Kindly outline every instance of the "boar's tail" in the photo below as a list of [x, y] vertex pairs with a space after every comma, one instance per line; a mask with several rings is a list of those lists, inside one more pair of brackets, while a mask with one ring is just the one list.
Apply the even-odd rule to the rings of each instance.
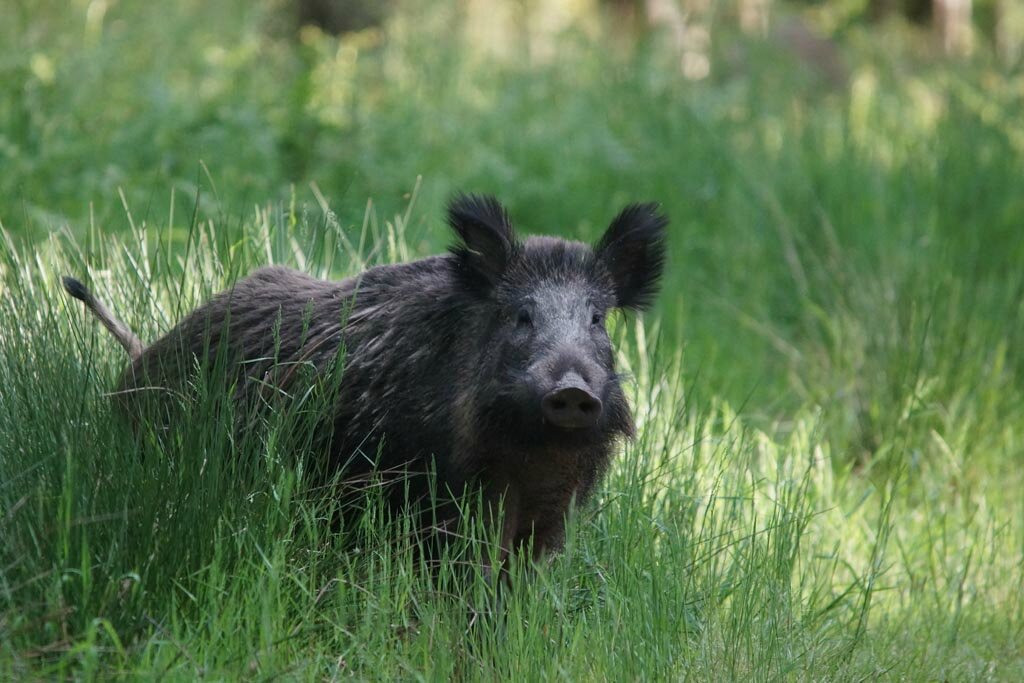
[[134, 362], [143, 352], [143, 345], [139, 338], [101, 302], [95, 298], [89, 290], [78, 280], [68, 276], [64, 276], [61, 281], [65, 289], [71, 296], [83, 302], [86, 306], [113, 335], [125, 349]]

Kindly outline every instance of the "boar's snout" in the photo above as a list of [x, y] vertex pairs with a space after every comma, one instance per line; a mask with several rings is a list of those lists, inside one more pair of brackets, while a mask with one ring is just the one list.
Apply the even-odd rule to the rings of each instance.
[[567, 372], [556, 387], [545, 395], [542, 400], [542, 410], [545, 420], [560, 428], [569, 429], [593, 428], [598, 424], [603, 408], [602, 401], [592, 393], [584, 379], [575, 372]]

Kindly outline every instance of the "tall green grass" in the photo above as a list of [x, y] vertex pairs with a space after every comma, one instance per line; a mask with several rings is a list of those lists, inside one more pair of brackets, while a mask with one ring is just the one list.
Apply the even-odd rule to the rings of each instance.
[[[298, 40], [267, 29], [273, 15], [263, 3], [185, 3], [174, 13], [128, 0], [99, 11], [89, 3], [18, 5], [0, 25], [0, 226], [0, 678], [457, 678], [913, 680], [1022, 679], [1024, 348], [1024, 262], [1020, 77], [985, 65], [920, 65], [851, 31], [846, 48], [853, 78], [846, 89], [830, 89], [776, 47], [714, 28], [715, 71], [705, 83], [682, 80], [672, 57], [653, 44], [623, 51], [592, 27], [561, 36], [553, 55], [484, 53], [458, 11], [405, 9], [383, 30], [339, 39], [307, 32]], [[114, 416], [109, 393], [125, 361], [119, 347], [58, 287], [61, 274], [81, 276], [147, 341], [155, 338], [195, 304], [261, 263], [286, 263], [328, 278], [436, 252], [449, 240], [439, 218], [443, 198], [454, 188], [497, 193], [523, 230], [592, 240], [625, 201], [658, 199], [672, 219], [669, 265], [659, 306], [642, 320], [612, 321], [639, 426], [594, 503], [573, 516], [566, 552], [536, 567], [512, 566], [511, 588], [500, 590], [452, 557], [437, 574], [421, 570], [404, 521], [371, 504], [356, 529], [336, 530], [332, 498], [310, 488], [307, 473], [317, 454], [293, 439], [302, 426], [273, 411], [240, 439], [213, 411], [232, 409], [222, 386], [199, 387], [184, 430], [169, 435], [133, 431]], [[479, 566], [490, 549], [482, 537], [461, 550]]]
[[[824, 434], [825, 411], [802, 408], [771, 434], [750, 426], [713, 392], [657, 330], [619, 319], [620, 362], [632, 376], [640, 437], [624, 451], [598, 501], [574, 517], [566, 552], [538, 567], [512, 566], [512, 588], [498, 592], [481, 576], [453, 584], [464, 572], [446, 563], [437, 574], [421, 570], [401, 525], [372, 506], [359, 530], [332, 531], [331, 501], [303, 484], [302, 455], [280, 449], [286, 429], [273, 415], [257, 437], [240, 440], [210, 408], [227, 397], [214, 386], [174, 439], [137, 437], [115, 416], [106, 393], [124, 360], [114, 342], [57, 288], [57, 274], [68, 269], [88, 272], [97, 291], [149, 338], [175, 313], [259, 262], [299, 261], [320, 274], [340, 249], [297, 250], [323, 222], [298, 223], [285, 214], [220, 235], [209, 221], [196, 224], [189, 258], [169, 258], [160, 245], [166, 230], [139, 231], [131, 241], [107, 240], [88, 268], [75, 242], [58, 237], [35, 251], [4, 243], [1, 375], [4, 388], [1, 568], [2, 665], [9, 676], [85, 677], [118, 675], [331, 677], [641, 677], [857, 679], [879, 675], [928, 679], [1019, 674], [1021, 500], [1006, 484], [970, 474], [966, 443], [945, 443], [939, 432], [897, 433], [886, 443], [894, 471], [883, 482], [837, 465]], [[374, 238], [369, 219], [358, 242], [400, 245], [401, 215]], [[922, 458], [924, 447], [944, 450], [945, 458]]]

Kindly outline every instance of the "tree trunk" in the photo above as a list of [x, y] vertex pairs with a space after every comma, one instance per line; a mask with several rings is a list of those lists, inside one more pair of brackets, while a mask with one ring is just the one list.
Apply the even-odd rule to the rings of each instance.
[[1019, 63], [1024, 55], [1024, 5], [1018, 0], [999, 0], [996, 6], [995, 42], [997, 54], [1004, 65], [1013, 66]]
[[933, 22], [940, 41], [944, 50], [947, 54], [964, 54], [970, 51], [972, 40], [972, 29], [971, 24], [972, 4], [971, 0], [934, 0], [933, 11]]
[[870, 20], [876, 22], [884, 20], [897, 9], [897, 4], [896, 0], [869, 0], [868, 7], [868, 15]]
[[739, 24], [742, 31], [748, 34], [764, 36], [768, 34], [769, 22], [770, 0], [739, 0], [738, 12], [739, 16]]

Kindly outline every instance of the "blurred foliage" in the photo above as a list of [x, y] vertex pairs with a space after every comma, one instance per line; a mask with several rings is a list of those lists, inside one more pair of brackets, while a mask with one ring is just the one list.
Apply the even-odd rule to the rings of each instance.
[[[540, 83], [504, 95], [536, 120], [539, 90], [580, 85], [599, 98], [619, 82], [639, 85], [644, 78], [663, 91], [676, 79], [668, 56], [647, 50], [656, 42], [621, 38], [616, 15], [598, 11], [603, 5], [578, 1], [559, 13], [544, 3], [449, 2], [421, 8], [410, 2], [387, 19], [377, 3], [341, 3], [350, 12], [335, 21], [321, 16], [332, 3], [283, 0], [254, 3], [176, 2], [173, 12], [156, 12], [142, 0], [75, 0], [64, 2], [5, 0], [0, 67], [0, 219], [18, 231], [41, 235], [67, 222], [78, 232], [88, 220], [125, 225], [118, 190], [123, 189], [134, 206], [167, 205], [171, 186], [185, 208], [206, 175], [197, 162], [205, 161], [218, 188], [239, 210], [245, 203], [283, 195], [291, 183], [317, 182], [333, 196], [346, 191], [357, 203], [370, 196], [395, 208], [417, 175], [436, 170], [451, 178], [450, 159], [457, 144], [444, 134], [446, 124], [460, 128], [495, 92], [489, 76]], [[929, 89], [928, 99], [942, 101], [944, 84], [928, 73], [968, 68], [971, 80], [984, 79], [986, 95], [1001, 101], [1019, 98], [1020, 79], [1004, 75], [989, 52], [982, 51], [967, 65], [934, 64], [936, 53], [921, 33], [896, 25], [877, 27], [864, 23], [866, 3], [811, 2], [799, 23], [779, 5], [778, 32], [762, 38], [738, 36], [729, 11], [707, 12], [691, 24], [708, 24], [699, 37], [701, 57], [714, 60], [711, 78], [702, 88], [684, 85], [692, 102], [723, 102], [710, 116], [757, 116], [822, 93], [815, 80], [843, 81], [848, 62], [868, 74], [882, 71], [883, 90]], [[303, 21], [314, 19], [331, 27], [364, 26], [361, 32], [332, 36]], [[601, 136], [590, 120], [563, 121], [580, 135]], [[382, 178], [376, 163], [404, 166], [394, 177]], [[485, 153], [486, 139], [461, 153]], [[383, 158], [418, 155], [425, 164]], [[488, 119], [500, 127], [516, 128], [515, 120]], [[443, 137], [449, 149], [424, 149]], [[433, 131], [430, 116], [445, 116]], [[608, 134], [598, 145], [615, 146]]]

